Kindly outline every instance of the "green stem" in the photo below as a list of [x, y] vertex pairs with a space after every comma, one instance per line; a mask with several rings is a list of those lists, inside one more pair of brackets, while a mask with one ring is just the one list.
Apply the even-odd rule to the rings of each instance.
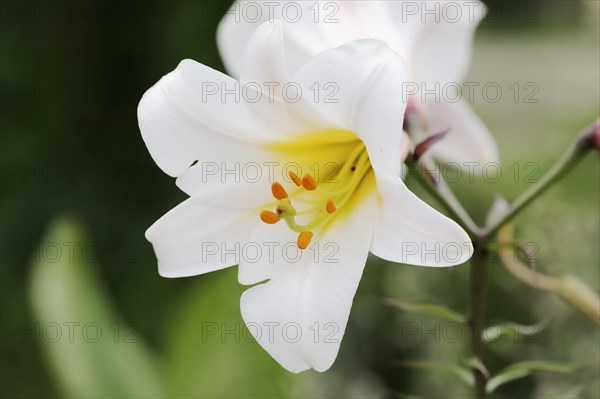
[[[464, 229], [468, 232], [471, 237], [478, 236], [481, 230], [474, 222], [470, 216], [462, 206], [450, 188], [442, 178], [437, 179], [431, 175], [423, 164], [414, 161], [413, 157], [409, 157], [405, 162], [410, 171], [414, 174], [421, 185], [424, 188], [447, 210], [451, 217]], [[438, 172], [436, 176], [441, 176]]]
[[[468, 320], [470, 331], [470, 342], [472, 354], [484, 365], [484, 348], [482, 335], [485, 313], [485, 285], [487, 270], [487, 265], [486, 246], [484, 241], [476, 241], [474, 244], [474, 253], [471, 259], [469, 285], [469, 311]], [[485, 389], [487, 381], [486, 376], [479, 370], [473, 367], [473, 372], [475, 383], [475, 390], [477, 399], [485, 399], [486, 393]]]
[[467, 230], [471, 236], [481, 236], [481, 229], [473, 220], [469, 214], [464, 208], [451, 189], [447, 183], [441, 176], [438, 182], [438, 188], [442, 196], [458, 216], [462, 222], [467, 228]]
[[[469, 233], [474, 245], [474, 253], [471, 259], [469, 283], [469, 323], [472, 354], [484, 365], [484, 346], [482, 334], [485, 317], [485, 286], [487, 270], [487, 262], [486, 245], [497, 231], [513, 218], [531, 202], [564, 176], [578, 164], [590, 150], [598, 145], [590, 139], [592, 133], [585, 130], [570, 147], [566, 153], [561, 159], [539, 182], [524, 193], [514, 201], [505, 215], [494, 223], [484, 228], [479, 228], [460, 203], [444, 180], [437, 181], [423, 166], [410, 157], [406, 163], [410, 170], [417, 176], [418, 180], [427, 191], [444, 206], [453, 218]], [[485, 399], [486, 395], [485, 389], [487, 382], [485, 375], [479, 370], [474, 367], [473, 372], [475, 380], [475, 390], [477, 399]]]
[[505, 215], [490, 226], [486, 226], [481, 233], [481, 237], [490, 237], [500, 229], [505, 224], [512, 219], [526, 207], [530, 203], [563, 177], [579, 163], [592, 148], [589, 144], [588, 139], [586, 135], [580, 135], [569, 148], [569, 149], [563, 156], [537, 184], [531, 187], [514, 201]]

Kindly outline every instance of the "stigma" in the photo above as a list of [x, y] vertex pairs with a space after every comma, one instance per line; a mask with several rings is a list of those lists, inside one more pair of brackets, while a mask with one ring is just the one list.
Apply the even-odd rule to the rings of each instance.
[[[297, 245], [301, 250], [308, 248], [314, 236], [314, 230], [330, 222], [335, 216], [349, 201], [356, 192], [364, 178], [371, 169], [371, 166], [365, 146], [361, 141], [356, 146], [334, 176], [330, 176], [326, 181], [320, 182], [311, 174], [306, 174], [301, 177], [290, 171], [288, 175], [294, 186], [290, 187], [291, 196], [280, 182], [274, 182], [271, 186], [271, 193], [277, 201], [275, 211], [267, 210], [260, 211], [260, 219], [267, 224], [275, 224], [283, 220], [289, 229], [298, 234]], [[292, 197], [295, 203], [304, 203], [306, 209], [298, 211], [292, 203]], [[296, 219], [298, 217], [308, 218], [308, 224], [299, 224]]]

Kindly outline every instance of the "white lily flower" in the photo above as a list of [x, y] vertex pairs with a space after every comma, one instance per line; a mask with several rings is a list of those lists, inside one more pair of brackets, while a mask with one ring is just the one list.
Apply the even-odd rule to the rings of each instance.
[[252, 32], [262, 23], [270, 18], [279, 18], [285, 23], [286, 61], [291, 71], [326, 49], [337, 47], [348, 41], [366, 38], [383, 40], [408, 63], [410, 76], [406, 92], [411, 96], [407, 118], [413, 145], [431, 135], [449, 130], [449, 134], [430, 150], [431, 155], [443, 162], [455, 162], [481, 168], [487, 163], [499, 161], [497, 146], [489, 130], [464, 100], [474, 88], [462, 86], [470, 61], [474, 31], [487, 10], [480, 0], [440, 0], [420, 2], [406, 0], [298, 1], [241, 1], [237, 0], [225, 15], [219, 27], [217, 38], [220, 52], [228, 71], [234, 76], [240, 76], [242, 61], [240, 57]]
[[[402, 131], [404, 105], [401, 90], [408, 76], [404, 61], [383, 42], [372, 40], [355, 41], [322, 53], [301, 66], [290, 78], [284, 60], [283, 33], [281, 23], [266, 23], [255, 32], [246, 47], [240, 81], [188, 59], [146, 92], [139, 105], [138, 116], [142, 136], [155, 162], [168, 174], [177, 178], [177, 185], [191, 197], [162, 217], [145, 233], [157, 256], [160, 275], [167, 277], [193, 276], [239, 264], [239, 282], [251, 286], [241, 297], [241, 313], [255, 339], [285, 368], [295, 373], [312, 368], [324, 372], [335, 360], [356, 290], [369, 252], [389, 261], [430, 266], [449, 266], [466, 262], [473, 250], [467, 234], [453, 221], [437, 212], [410, 192], [399, 177], [408, 142]], [[339, 88], [335, 101], [316, 101], [314, 88], [332, 84]], [[286, 85], [304, 94], [299, 98], [283, 89]], [[259, 91], [268, 81], [272, 89]], [[236, 95], [234, 87], [240, 87], [242, 95]], [[269, 165], [263, 170], [257, 169], [256, 165]], [[243, 170], [251, 164], [253, 173]]]

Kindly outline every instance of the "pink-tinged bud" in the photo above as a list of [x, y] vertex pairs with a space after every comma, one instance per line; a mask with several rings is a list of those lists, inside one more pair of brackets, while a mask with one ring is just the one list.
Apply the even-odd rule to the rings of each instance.
[[597, 119], [593, 124], [586, 128], [582, 130], [580, 134], [579, 139], [577, 143], [577, 150], [584, 153], [590, 150], [600, 151], [600, 119]]
[[590, 132], [590, 140], [592, 144], [596, 150], [600, 151], [600, 119], [598, 119], [593, 125]]
[[600, 151], [600, 118], [584, 131], [585, 133], [580, 140], [579, 145], [580, 149], [595, 149], [596, 151]]

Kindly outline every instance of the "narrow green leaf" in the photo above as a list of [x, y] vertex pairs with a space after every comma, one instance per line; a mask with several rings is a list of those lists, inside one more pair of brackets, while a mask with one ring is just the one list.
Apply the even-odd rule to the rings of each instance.
[[509, 322], [492, 325], [484, 329], [482, 333], [482, 339], [486, 342], [493, 342], [502, 336], [505, 336], [510, 338], [523, 337], [529, 337], [537, 334], [545, 330], [550, 325], [552, 318], [548, 318], [541, 321], [541, 322], [531, 325], [526, 325], [513, 322]]
[[491, 376], [488, 370], [479, 358], [475, 357], [471, 357], [471, 358], [465, 360], [466, 365], [467, 365], [479, 371], [485, 376], [486, 380], [489, 380]]
[[456, 377], [469, 386], [474, 386], [474, 380], [473, 375], [470, 370], [455, 364], [443, 362], [439, 362], [420, 360], [404, 360], [396, 363], [397, 366], [441, 371], [448, 373]]
[[398, 309], [410, 312], [433, 315], [441, 317], [445, 319], [461, 323], [465, 323], [467, 318], [463, 315], [453, 310], [443, 306], [428, 302], [414, 301], [405, 301], [389, 298], [384, 299], [384, 303]]
[[571, 373], [577, 370], [579, 366], [567, 363], [544, 361], [528, 361], [517, 363], [507, 367], [490, 379], [486, 387], [486, 391], [490, 393], [494, 392], [498, 387], [514, 380], [528, 376], [536, 372], [544, 372]]
[[596, 324], [600, 324], [600, 296], [588, 285], [578, 277], [571, 275], [564, 275], [560, 280], [557, 291], [561, 296], [571, 304], [590, 317]]
[[36, 256], [32, 265], [32, 273], [29, 284], [29, 298], [41, 332], [40, 338], [49, 366], [65, 396], [78, 398], [119, 397], [157, 397], [164, 394], [155, 358], [148, 349], [135, 329], [123, 322], [111, 306], [93, 271], [97, 265], [86, 262], [81, 251], [76, 250], [68, 251], [63, 248], [76, 248], [88, 243], [81, 225], [71, 219], [61, 218], [54, 222], [39, 246], [41, 252], [62, 247], [60, 256]]
[[[498, 242], [503, 243], [501, 247], [508, 245], [512, 250], [504, 249], [500, 251], [500, 257], [503, 264], [510, 273], [518, 279], [531, 286], [543, 290], [553, 292], [561, 296], [561, 298], [584, 313], [597, 324], [600, 324], [600, 298], [599, 294], [583, 281], [576, 276], [566, 275], [559, 277], [554, 277], [542, 274], [530, 267], [533, 260], [529, 255], [522, 243], [514, 240], [514, 225], [508, 223], [498, 231]], [[528, 264], [525, 264], [518, 259], [517, 254], [521, 254], [528, 258]]]

